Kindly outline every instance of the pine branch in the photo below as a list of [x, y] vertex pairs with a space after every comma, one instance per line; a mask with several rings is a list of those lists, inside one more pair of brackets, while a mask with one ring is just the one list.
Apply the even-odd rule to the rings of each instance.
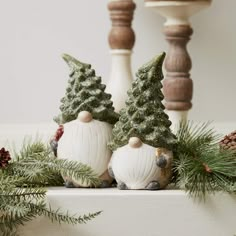
[[34, 158], [35, 156], [42, 155], [48, 156], [51, 155], [51, 150], [49, 146], [44, 144], [44, 143], [39, 140], [35, 140], [33, 143], [31, 140], [27, 140], [25, 139], [23, 143], [23, 145], [19, 153], [15, 153], [15, 159], [18, 161], [22, 159]]
[[[11, 166], [12, 172], [21, 176], [22, 176], [26, 179], [26, 183], [37, 184], [41, 183], [45, 185], [49, 180], [54, 179], [54, 177], [59, 175], [66, 176], [90, 185], [95, 186], [99, 185], [100, 181], [97, 176], [89, 166], [74, 161], [70, 161], [63, 159], [57, 159], [45, 156], [38, 155], [33, 158], [25, 159], [20, 160]], [[61, 186], [61, 180], [60, 183]]]
[[193, 125], [193, 123], [181, 123], [177, 133], [178, 143], [177, 148], [175, 151], [175, 158], [173, 166], [173, 170], [174, 174], [173, 181], [178, 187], [183, 188], [192, 196], [204, 199], [207, 193], [213, 193], [216, 191], [236, 192], [235, 186], [236, 174], [236, 158], [231, 151], [220, 150], [218, 144], [220, 136], [215, 133], [213, 129], [209, 128], [209, 123], [206, 123], [197, 125]]
[[31, 202], [32, 203], [27, 203], [30, 208], [32, 212], [37, 212], [38, 215], [42, 215], [50, 219], [52, 223], [54, 221], [60, 224], [63, 223], [71, 224], [73, 225], [78, 224], [82, 224], [86, 223], [91, 220], [97, 216], [101, 214], [101, 211], [86, 215], [81, 216], [77, 216], [75, 215], [71, 216], [68, 212], [64, 213], [59, 209], [55, 210], [52, 209], [50, 205], [49, 205], [48, 209], [45, 202], [43, 201], [37, 204], [37, 205]]
[[99, 185], [100, 181], [98, 177], [89, 166], [74, 161], [70, 161], [62, 159], [58, 159], [53, 156], [48, 146], [39, 141], [36, 142], [27, 144], [26, 143], [23, 147], [19, 155], [16, 156], [16, 161], [8, 166], [8, 172], [12, 172], [12, 174], [20, 176], [25, 179], [25, 184], [28, 184], [40, 186], [50, 185], [51, 186], [59, 186], [63, 185], [63, 180], [61, 176], [66, 176], [90, 185], [95, 186]]
[[2, 230], [2, 232], [8, 232], [8, 231], [12, 232], [16, 231], [18, 226], [23, 225], [27, 222], [30, 221], [38, 215], [33, 212], [31, 212], [28, 208], [28, 207], [23, 205], [23, 201], [18, 202], [14, 201], [10, 201], [10, 203], [8, 203], [9, 199], [6, 197], [4, 203], [0, 205], [0, 213], [1, 211], [0, 220], [0, 230]]
[[19, 160], [19, 161], [14, 163], [10, 166], [9, 167], [9, 171], [10, 171], [15, 174], [24, 178], [24, 185], [41, 186], [62, 186], [64, 181], [63, 180], [60, 173], [58, 172], [50, 171], [52, 170], [48, 168], [48, 162], [45, 166], [45, 163], [41, 162], [36, 159], [27, 159], [23, 160]]
[[11, 200], [9, 205], [4, 204], [3, 206], [1, 203], [0, 207], [2, 214], [0, 217], [0, 225], [3, 225], [11, 230], [15, 229], [18, 225], [22, 225], [26, 222], [31, 220], [37, 216], [44, 216], [50, 219], [52, 222], [72, 224], [72, 225], [86, 223], [91, 220], [97, 216], [101, 214], [101, 211], [86, 215], [81, 216], [71, 215], [68, 212], [64, 213], [59, 209], [53, 210], [50, 205], [48, 207], [44, 199], [39, 201], [36, 201], [32, 199], [25, 199], [23, 202], [22, 200], [19, 202]]
[[[16, 229], [11, 229], [7, 226], [4, 224], [0, 223], [0, 235], [3, 236], [19, 236], [17, 233]], [[0, 221], [1, 223], [1, 218]]]
[[85, 223], [99, 215], [101, 211], [90, 214], [82, 216], [70, 215], [68, 212], [64, 213], [59, 209], [53, 210], [50, 205], [47, 205], [45, 199], [46, 195], [46, 191], [41, 189], [28, 189], [26, 188], [22, 189], [14, 188], [10, 190], [12, 191], [7, 191], [0, 194], [0, 228], [4, 233], [10, 231], [17, 229], [17, 226], [22, 225], [27, 222], [38, 216], [44, 216], [48, 218], [53, 222], [72, 224], [72, 225], [77, 224]]
[[61, 174], [81, 181], [85, 183], [93, 184], [95, 186], [100, 182], [97, 176], [90, 167], [76, 162], [59, 159], [55, 159], [48, 147], [38, 140], [37, 142], [24, 145], [20, 153], [16, 155], [15, 160], [8, 165], [7, 168], [0, 170], [0, 235], [17, 235], [17, 227], [29, 221], [38, 216], [46, 216], [53, 222], [75, 224], [85, 223], [90, 220], [99, 215], [102, 212], [97, 212], [82, 216], [70, 215], [68, 212], [64, 213], [59, 209], [53, 210], [50, 205], [46, 204], [46, 190], [38, 186], [46, 186], [50, 184], [62, 185], [63, 181]]
[[45, 197], [46, 195], [46, 190], [42, 188], [16, 188], [8, 190], [10, 189], [5, 190], [0, 193], [0, 198], [2, 197], [6, 197], [19, 200], [22, 199], [30, 198], [35, 199], [41, 199]]
[[43, 143], [39, 139], [33, 142], [30, 140], [25, 140], [20, 152], [15, 154], [13, 163], [9, 165], [6, 171], [10, 174], [20, 176], [24, 179], [24, 185], [47, 186], [62, 186], [64, 181], [63, 180], [60, 173], [56, 172], [56, 173], [48, 170], [47, 166], [42, 165], [38, 166], [33, 169], [28, 166], [24, 166], [25, 162], [29, 160], [38, 158], [42, 159], [45, 157], [53, 157], [52, 153], [49, 147]]
[[209, 128], [210, 122], [194, 125], [194, 123], [192, 122], [181, 122], [178, 129], [177, 133], [178, 143], [177, 149], [180, 154], [181, 151], [191, 153], [195, 153], [210, 146], [215, 146], [218, 142], [220, 135], [216, 134], [213, 128]]
[[1, 192], [7, 189], [9, 190], [17, 186], [20, 186], [24, 184], [24, 181], [25, 179], [16, 175], [12, 175], [6, 171], [4, 171], [4, 172], [0, 170], [0, 184], [1, 182], [0, 188], [0, 192]]

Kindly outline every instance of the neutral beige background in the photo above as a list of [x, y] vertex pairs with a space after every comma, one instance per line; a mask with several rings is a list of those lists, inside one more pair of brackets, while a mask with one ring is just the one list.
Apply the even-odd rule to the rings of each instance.
[[[60, 57], [61, 53], [66, 52], [71, 54], [85, 62], [90, 62], [106, 83], [109, 76], [110, 62], [109, 48], [107, 42], [107, 36], [110, 26], [109, 16], [106, 7], [108, 1], [102, 0], [59, 0], [0, 0], [0, 89], [0, 123], [24, 123], [49, 122], [58, 113], [59, 101], [64, 94], [68, 76], [68, 68]], [[190, 115], [190, 119], [199, 120], [232, 121], [236, 120], [236, 59], [236, 0], [213, 0], [212, 6], [192, 18], [192, 24], [195, 31], [188, 48], [193, 60], [192, 76], [195, 87], [193, 102], [194, 106]], [[168, 49], [162, 33], [164, 18], [144, 7], [144, 0], [136, 0], [137, 6], [133, 27], [136, 33], [136, 42], [133, 55], [133, 73], [142, 64], [159, 52]]]

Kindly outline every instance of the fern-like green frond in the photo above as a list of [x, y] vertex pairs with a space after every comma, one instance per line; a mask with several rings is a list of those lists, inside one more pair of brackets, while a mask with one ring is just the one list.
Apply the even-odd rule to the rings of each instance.
[[61, 176], [66, 176], [82, 182], [91, 186], [97, 186], [101, 183], [98, 177], [94, 172], [91, 167], [81, 163], [75, 161], [71, 161], [63, 159], [58, 159], [53, 156], [51, 151], [46, 145], [39, 141], [33, 143], [25, 144], [20, 152], [20, 154], [16, 156], [16, 160], [8, 166], [8, 172], [14, 175], [20, 176], [24, 178], [25, 184], [29, 185], [44, 186], [46, 185], [51, 186], [62, 186], [64, 181]]
[[0, 170], [0, 235], [12, 236], [17, 234], [17, 227], [24, 224], [38, 216], [44, 216], [49, 218], [53, 222], [75, 224], [85, 223], [90, 220], [99, 215], [102, 212], [97, 212], [83, 216], [71, 215], [67, 212], [65, 213], [59, 209], [53, 210], [50, 205], [46, 203], [46, 189], [41, 187], [52, 185], [62, 186], [63, 182], [61, 175], [67, 176], [95, 186], [100, 182], [97, 176], [90, 167], [80, 163], [54, 158], [48, 146], [39, 141], [36, 142], [25, 144], [20, 152], [15, 157], [14, 161], [8, 164], [7, 168]]
[[209, 123], [198, 124], [196, 125], [190, 122], [182, 122], [180, 125], [176, 135], [178, 140], [178, 144], [175, 153], [175, 157], [173, 167], [173, 182], [180, 188], [184, 189], [192, 196], [204, 199], [207, 193], [213, 193], [216, 191], [234, 192], [236, 190], [235, 186], [236, 176], [236, 156], [231, 151], [221, 150], [218, 144], [220, 137], [212, 128], [209, 128]]

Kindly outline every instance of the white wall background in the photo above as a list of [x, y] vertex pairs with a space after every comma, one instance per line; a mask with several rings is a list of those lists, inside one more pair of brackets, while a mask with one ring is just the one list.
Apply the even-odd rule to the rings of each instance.
[[[108, 80], [110, 67], [110, 58], [107, 37], [110, 27], [109, 15], [107, 9], [107, 0], [65, 0], [19, 0], [0, 0], [0, 123], [28, 123], [49, 122], [58, 113], [59, 101], [64, 94], [68, 76], [68, 69], [60, 55], [65, 52], [73, 55], [82, 61], [91, 63], [96, 70], [98, 75], [102, 75], [104, 83]], [[193, 102], [194, 106], [190, 114], [190, 118], [196, 120], [236, 121], [236, 16], [235, 12], [236, 6], [236, 0], [213, 0], [212, 6], [208, 9], [201, 12], [192, 18], [192, 24], [195, 31], [188, 48], [193, 61], [192, 77], [194, 81], [195, 88]], [[144, 8], [144, 0], [136, 0], [137, 8], [134, 19], [133, 26], [136, 33], [136, 42], [133, 55], [133, 73], [142, 64], [159, 52], [168, 49], [162, 33], [164, 19], [149, 9]]]

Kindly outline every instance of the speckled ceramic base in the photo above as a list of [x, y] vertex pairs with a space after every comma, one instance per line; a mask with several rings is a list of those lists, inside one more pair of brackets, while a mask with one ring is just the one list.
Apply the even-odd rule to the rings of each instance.
[[[97, 175], [101, 177], [101, 179], [109, 183], [112, 183], [112, 178], [108, 175], [107, 171], [107, 167], [110, 160], [111, 155], [111, 151], [108, 149], [107, 144], [111, 138], [112, 126], [108, 123], [95, 120], [87, 120], [81, 116], [84, 120], [83, 122], [79, 119], [64, 124], [64, 133], [58, 143], [57, 155], [58, 157], [83, 163], [91, 167]], [[69, 179], [64, 176], [67, 185], [72, 187], [72, 183], [76, 187], [90, 187], [89, 185], [80, 181], [73, 179]]]
[[142, 189], [155, 190], [162, 189], [166, 187], [170, 180], [171, 174], [171, 165], [173, 157], [172, 152], [165, 149], [161, 149], [161, 151], [157, 156], [156, 153], [157, 149], [149, 145], [143, 144], [139, 147], [131, 147], [129, 144], [117, 149], [113, 154], [112, 158], [109, 164], [109, 173], [116, 179], [119, 189]]

